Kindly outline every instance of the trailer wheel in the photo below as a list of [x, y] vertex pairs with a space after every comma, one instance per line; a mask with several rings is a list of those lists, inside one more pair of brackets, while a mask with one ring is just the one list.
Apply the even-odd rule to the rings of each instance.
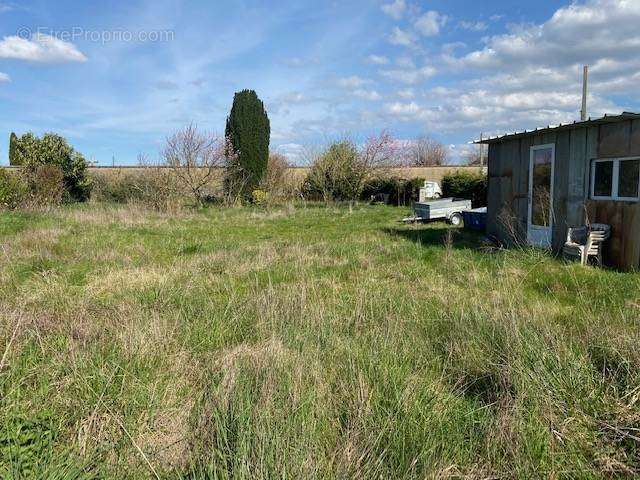
[[462, 215], [459, 213], [456, 213], [452, 214], [449, 220], [449, 223], [454, 226], [458, 226], [462, 225], [463, 221]]

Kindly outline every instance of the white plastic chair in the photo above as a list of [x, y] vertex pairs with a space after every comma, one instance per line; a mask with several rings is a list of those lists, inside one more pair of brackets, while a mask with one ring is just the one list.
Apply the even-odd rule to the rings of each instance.
[[572, 227], [568, 229], [567, 239], [563, 248], [563, 252], [565, 256], [574, 256], [580, 258], [581, 265], [587, 265], [589, 257], [595, 257], [598, 265], [601, 267], [603, 263], [602, 256], [602, 245], [610, 237], [611, 229], [609, 225], [601, 224], [593, 224], [589, 227]]

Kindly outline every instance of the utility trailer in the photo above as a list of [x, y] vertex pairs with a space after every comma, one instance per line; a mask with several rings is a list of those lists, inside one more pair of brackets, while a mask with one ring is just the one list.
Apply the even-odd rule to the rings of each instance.
[[471, 209], [472, 205], [470, 200], [451, 198], [445, 198], [426, 202], [418, 202], [414, 204], [414, 216], [403, 219], [404, 222], [415, 222], [419, 221], [444, 220], [455, 226], [461, 225], [463, 221], [462, 212]]

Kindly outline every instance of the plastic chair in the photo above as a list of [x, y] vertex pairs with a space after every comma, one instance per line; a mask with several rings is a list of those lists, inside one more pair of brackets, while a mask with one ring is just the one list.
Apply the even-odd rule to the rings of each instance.
[[601, 224], [593, 224], [588, 227], [572, 227], [568, 229], [567, 239], [563, 248], [563, 252], [565, 256], [574, 256], [579, 257], [582, 265], [587, 265], [590, 257], [595, 257], [598, 265], [601, 267], [603, 263], [602, 254], [602, 245], [610, 237], [611, 229], [609, 225]]

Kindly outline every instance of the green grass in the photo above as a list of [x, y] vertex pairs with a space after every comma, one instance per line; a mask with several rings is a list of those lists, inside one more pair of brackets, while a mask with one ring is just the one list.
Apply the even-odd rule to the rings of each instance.
[[636, 274], [579, 267], [534, 250], [491, 251], [481, 248], [479, 237], [457, 230], [448, 242], [446, 224], [403, 226], [397, 222], [407, 211], [383, 206], [330, 207], [292, 205], [269, 209], [218, 209], [163, 215], [128, 206], [86, 205], [65, 208], [46, 214], [0, 213], [0, 355], [5, 353], [0, 373], [0, 478], [572, 478], [631, 477], [640, 471], [640, 277]]

